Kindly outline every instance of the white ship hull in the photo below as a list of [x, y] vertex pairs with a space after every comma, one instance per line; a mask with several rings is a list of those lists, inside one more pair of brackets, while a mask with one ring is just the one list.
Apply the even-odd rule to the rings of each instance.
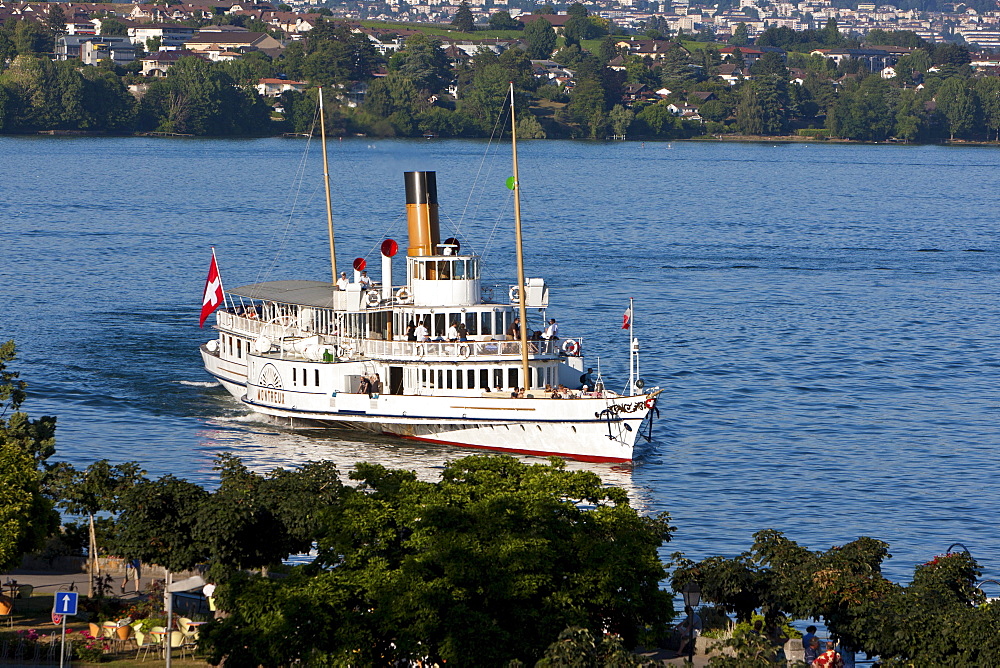
[[[518, 399], [491, 393], [468, 393], [445, 396], [386, 395], [372, 396], [313, 387], [296, 390], [272, 384], [268, 386], [255, 382], [247, 383], [246, 365], [232, 364], [203, 346], [201, 350], [206, 369], [237, 399], [255, 412], [276, 418], [294, 426], [319, 425], [359, 430], [430, 443], [541, 456], [559, 456], [583, 461], [604, 462], [630, 461], [644, 421], [655, 400], [655, 394], [621, 397], [608, 392], [605, 396], [567, 399], [535, 398]], [[254, 371], [267, 366], [283, 378], [291, 364], [309, 376], [322, 367], [332, 386], [338, 386], [337, 380], [355, 370], [351, 362], [330, 364], [272, 359], [251, 354], [248, 366]]]

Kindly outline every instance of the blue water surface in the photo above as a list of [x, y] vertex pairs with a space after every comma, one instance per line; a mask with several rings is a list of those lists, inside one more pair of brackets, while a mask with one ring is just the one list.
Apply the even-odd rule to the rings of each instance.
[[[745, 551], [757, 529], [775, 528], [815, 550], [869, 535], [890, 543], [889, 578], [907, 582], [913, 568], [959, 540], [983, 563], [987, 576], [1000, 577], [1000, 492], [996, 489], [998, 284], [997, 201], [1000, 151], [978, 148], [708, 143], [598, 143], [542, 141], [520, 144], [527, 273], [547, 278], [563, 335], [583, 338], [588, 360], [618, 388], [627, 380], [627, 336], [620, 319], [632, 296], [646, 384], [665, 387], [653, 440], [632, 467], [575, 464], [627, 489], [642, 512], [669, 511], [678, 530], [663, 554], [679, 550], [694, 558]], [[3, 138], [0, 143], [5, 216], [0, 232], [0, 338], [16, 338], [21, 353], [17, 367], [31, 386], [26, 411], [59, 416], [58, 457], [84, 466], [97, 459], [139, 460], [153, 476], [171, 473], [211, 486], [215, 454], [234, 451], [255, 469], [333, 458], [345, 470], [361, 459], [414, 469], [429, 480], [462, 451], [328, 432], [290, 432], [250, 416], [202, 371], [196, 346], [213, 335], [196, 324], [211, 246], [215, 245], [226, 286], [286, 278], [326, 279], [330, 274], [319, 151], [304, 140], [168, 140], [148, 138]], [[476, 141], [348, 139], [330, 145], [339, 266], [363, 256], [378, 275], [378, 243], [388, 235], [406, 245], [402, 171], [437, 170], [444, 237], [454, 234], [488, 261], [485, 281], [505, 285], [515, 273], [507, 148]]]

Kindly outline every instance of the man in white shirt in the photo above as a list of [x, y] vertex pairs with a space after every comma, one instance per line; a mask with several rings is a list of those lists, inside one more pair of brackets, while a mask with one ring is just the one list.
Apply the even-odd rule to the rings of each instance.
[[419, 342], [424, 342], [429, 341], [429, 333], [422, 320], [417, 325], [415, 331], [416, 340]]
[[446, 337], [448, 341], [453, 342], [458, 341], [459, 335], [456, 322], [452, 321], [447, 331]]
[[341, 272], [340, 277], [337, 282], [338, 289], [342, 290], [346, 290], [349, 283], [346, 272]]
[[372, 287], [372, 282], [371, 278], [367, 274], [367, 270], [361, 271], [358, 282], [361, 286], [362, 290], [366, 290]]
[[555, 318], [550, 318], [549, 323], [542, 334], [542, 338], [545, 340], [553, 340], [558, 339], [558, 333], [559, 329]]

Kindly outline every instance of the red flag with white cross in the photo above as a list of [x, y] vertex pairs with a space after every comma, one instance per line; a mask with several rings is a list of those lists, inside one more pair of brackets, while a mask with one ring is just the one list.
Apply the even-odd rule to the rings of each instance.
[[202, 327], [205, 321], [223, 302], [223, 290], [219, 271], [213, 247], [212, 258], [206, 283], [203, 296], [203, 302], [200, 319], [199, 327]]

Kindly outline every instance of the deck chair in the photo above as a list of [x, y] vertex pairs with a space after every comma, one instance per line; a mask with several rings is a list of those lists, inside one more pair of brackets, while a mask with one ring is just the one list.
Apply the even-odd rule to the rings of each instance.
[[190, 656], [192, 656], [191, 647], [186, 641], [186, 635], [180, 631], [173, 631], [169, 633], [169, 645], [166, 651], [171, 652], [175, 649], [179, 649], [180, 658], [183, 659], [186, 652]]

